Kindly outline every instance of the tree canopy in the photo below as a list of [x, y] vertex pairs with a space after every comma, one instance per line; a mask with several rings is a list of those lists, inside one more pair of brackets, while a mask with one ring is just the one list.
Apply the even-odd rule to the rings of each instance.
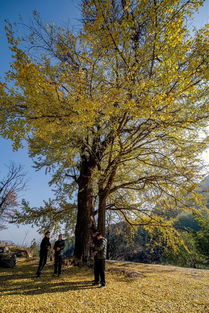
[[[155, 224], [164, 222], [157, 214], [159, 208], [171, 210], [178, 205], [183, 208], [188, 207], [188, 196], [193, 200], [198, 200], [194, 192], [197, 185], [201, 167], [200, 154], [206, 148], [208, 141], [206, 130], [209, 115], [208, 96], [209, 25], [194, 33], [190, 32], [187, 22], [204, 1], [116, 0], [112, 1], [84, 0], [82, 4], [83, 21], [79, 34], [73, 34], [70, 30], [42, 23], [39, 15], [35, 11], [33, 25], [29, 26], [29, 36], [26, 40], [28, 50], [24, 48], [21, 39], [16, 37], [12, 25], [8, 24], [6, 28], [8, 40], [13, 53], [14, 59], [5, 81], [1, 83], [0, 115], [1, 119], [0, 134], [6, 138], [12, 139], [16, 149], [24, 139], [28, 142], [30, 155], [37, 158], [37, 167], [45, 166], [55, 170], [53, 182], [64, 182], [70, 179], [70, 198], [77, 193], [78, 212], [76, 230], [76, 237], [80, 246], [89, 244], [89, 229], [96, 227], [94, 218], [98, 212], [98, 227], [104, 234], [105, 228], [105, 213], [106, 209], [118, 211], [131, 224]], [[79, 259], [86, 251], [84, 246], [78, 254]]]

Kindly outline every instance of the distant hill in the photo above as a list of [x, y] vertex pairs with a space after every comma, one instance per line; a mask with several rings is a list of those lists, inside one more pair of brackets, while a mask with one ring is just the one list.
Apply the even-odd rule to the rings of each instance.
[[9, 240], [0, 240], [0, 244], [7, 245], [15, 245], [13, 241]]
[[209, 176], [206, 176], [202, 183], [201, 182], [200, 186], [209, 186]]

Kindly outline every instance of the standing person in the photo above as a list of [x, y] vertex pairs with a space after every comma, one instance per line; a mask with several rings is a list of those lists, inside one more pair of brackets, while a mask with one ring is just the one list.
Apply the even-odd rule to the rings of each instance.
[[63, 250], [65, 246], [65, 242], [62, 238], [62, 234], [61, 233], [58, 237], [58, 240], [55, 242], [54, 247], [55, 252], [54, 257], [55, 255], [54, 264], [54, 276], [58, 276], [59, 277], [61, 273], [62, 261], [63, 254]]
[[40, 277], [41, 273], [46, 263], [47, 259], [48, 251], [50, 250], [51, 246], [49, 239], [50, 237], [50, 233], [48, 230], [45, 234], [45, 235], [41, 242], [40, 249], [40, 259], [38, 268], [36, 273], [36, 277]]
[[100, 232], [96, 232], [96, 240], [94, 248], [94, 255], [95, 253], [94, 260], [94, 281], [93, 285], [99, 285], [99, 283], [101, 284], [100, 288], [104, 288], [106, 284], [105, 279], [105, 263], [107, 248], [107, 239], [103, 237], [101, 233]]

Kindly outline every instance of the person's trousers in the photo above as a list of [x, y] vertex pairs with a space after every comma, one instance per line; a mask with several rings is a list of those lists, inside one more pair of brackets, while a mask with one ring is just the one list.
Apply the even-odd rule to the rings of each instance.
[[105, 259], [95, 259], [94, 262], [94, 279], [95, 283], [99, 283], [100, 281], [101, 285], [105, 285]]
[[40, 254], [40, 259], [36, 275], [39, 276], [40, 276], [41, 272], [43, 269], [47, 261], [47, 254]]
[[60, 275], [61, 274], [62, 262], [62, 256], [55, 253], [54, 266], [54, 274], [56, 274]]

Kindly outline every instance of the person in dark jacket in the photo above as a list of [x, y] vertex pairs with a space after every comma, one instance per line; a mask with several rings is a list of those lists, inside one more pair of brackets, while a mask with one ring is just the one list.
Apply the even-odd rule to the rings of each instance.
[[55, 252], [54, 257], [54, 276], [58, 276], [59, 277], [61, 273], [62, 263], [63, 254], [63, 250], [65, 246], [65, 242], [62, 238], [62, 234], [60, 234], [57, 241], [55, 242], [54, 247]]
[[99, 285], [100, 282], [101, 286], [99, 287], [105, 287], [106, 284], [105, 279], [105, 262], [107, 250], [107, 239], [103, 237], [101, 233], [100, 232], [96, 232], [96, 240], [94, 248], [94, 281], [93, 285]]
[[42, 271], [46, 263], [47, 259], [48, 251], [50, 250], [51, 246], [49, 239], [50, 237], [50, 233], [48, 230], [45, 234], [45, 235], [41, 242], [40, 249], [40, 259], [38, 267], [36, 274], [36, 277], [40, 277]]

